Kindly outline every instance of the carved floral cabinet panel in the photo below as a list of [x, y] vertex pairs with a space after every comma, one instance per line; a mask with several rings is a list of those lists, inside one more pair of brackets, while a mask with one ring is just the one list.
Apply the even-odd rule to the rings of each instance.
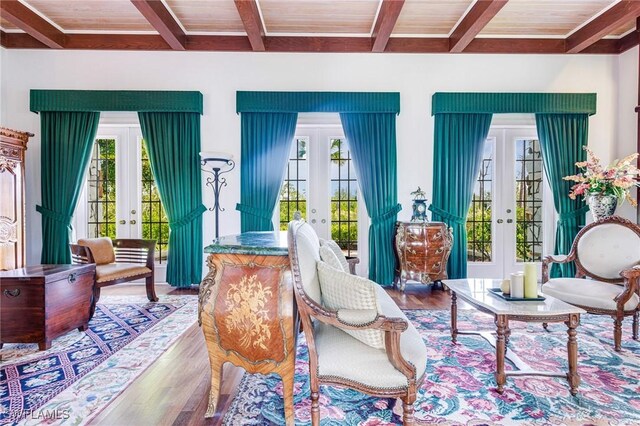
[[286, 239], [273, 232], [251, 232], [232, 236], [221, 237], [205, 249], [209, 256], [207, 262], [210, 271], [200, 285], [199, 308], [199, 317], [209, 353], [212, 374], [209, 404], [205, 417], [212, 417], [216, 411], [220, 386], [222, 366], [226, 361], [243, 368], [250, 373], [277, 374], [282, 378], [286, 425], [293, 426], [294, 422], [293, 405], [293, 393], [295, 365], [295, 353], [298, 330], [298, 316], [294, 301]]
[[24, 179], [25, 173], [24, 169], [26, 145], [28, 140], [33, 134], [22, 132], [0, 127], [0, 270], [9, 270], [21, 268], [25, 265], [25, 186]]
[[447, 278], [446, 268], [453, 242], [451, 230], [443, 222], [396, 222], [395, 247], [398, 263], [394, 284], [404, 290], [407, 280], [414, 280], [426, 284], [440, 281]]

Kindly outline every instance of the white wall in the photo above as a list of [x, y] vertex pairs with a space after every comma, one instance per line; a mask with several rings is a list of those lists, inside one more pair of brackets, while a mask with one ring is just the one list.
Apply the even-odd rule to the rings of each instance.
[[4, 120], [4, 116], [3, 112], [5, 109], [6, 96], [4, 96], [4, 90], [5, 84], [4, 77], [6, 73], [4, 71], [6, 59], [5, 61], [6, 48], [0, 47], [0, 125], [5, 122]]
[[[204, 94], [204, 115], [202, 121], [203, 149], [228, 151], [240, 158], [240, 118], [235, 112], [235, 90], [338, 91], [397, 91], [401, 93], [401, 111], [397, 124], [399, 175], [399, 201], [404, 207], [399, 218], [408, 219], [411, 214], [410, 192], [419, 185], [431, 195], [433, 120], [430, 114], [432, 94], [437, 91], [550, 92], [594, 92], [598, 93], [597, 114], [590, 120], [590, 145], [604, 157], [615, 155], [616, 128], [626, 111], [619, 111], [617, 82], [623, 72], [621, 61], [616, 56], [598, 55], [437, 55], [355, 54], [289, 54], [257, 53], [63, 51], [7, 50], [3, 53], [3, 71], [2, 102], [9, 107], [3, 114], [2, 125], [35, 133], [36, 137], [30, 142], [27, 157], [28, 262], [37, 263], [40, 251], [40, 218], [34, 207], [40, 200], [39, 149], [39, 121], [37, 115], [29, 112], [29, 89], [198, 90]], [[234, 209], [239, 199], [239, 165], [228, 178], [229, 185], [221, 195], [221, 202], [226, 211], [221, 214], [221, 234], [239, 232], [239, 214]], [[213, 215], [205, 213], [204, 241], [210, 241], [213, 235]], [[212, 194], [205, 190], [205, 204], [211, 205]]]
[[[612, 158], [622, 158], [632, 153], [637, 152], [637, 116], [634, 111], [639, 102], [638, 95], [638, 46], [618, 56], [616, 65], [617, 71], [618, 95], [617, 114], [616, 139], [617, 143]], [[634, 221], [636, 220], [636, 210], [627, 203], [617, 209], [617, 214]]]

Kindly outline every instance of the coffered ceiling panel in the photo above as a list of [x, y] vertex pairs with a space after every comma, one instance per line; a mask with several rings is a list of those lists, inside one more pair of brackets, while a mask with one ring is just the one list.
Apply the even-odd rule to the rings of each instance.
[[371, 30], [379, 4], [379, 0], [260, 0], [259, 4], [261, 9], [267, 33], [346, 33], [369, 34]]
[[604, 9], [613, 4], [614, 0], [510, 0], [486, 26], [480, 34], [485, 35], [522, 35], [545, 36], [562, 36], [566, 35]]
[[129, 0], [28, 0], [28, 4], [39, 11], [64, 30], [107, 31], [154, 31], [154, 29]]
[[187, 31], [200, 32], [244, 32], [244, 27], [233, 0], [216, 0], [212, 1], [194, 0], [165, 0], [167, 4]]
[[394, 28], [394, 34], [420, 34], [447, 35], [452, 29], [471, 4], [473, 0], [433, 0], [429, 1], [421, 0], [406, 0], [395, 27]]

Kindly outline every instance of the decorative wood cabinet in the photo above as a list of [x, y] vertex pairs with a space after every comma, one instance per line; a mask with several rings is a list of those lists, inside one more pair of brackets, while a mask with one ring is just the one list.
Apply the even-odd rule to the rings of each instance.
[[394, 285], [404, 291], [407, 280], [414, 280], [426, 284], [440, 281], [447, 278], [446, 268], [453, 242], [451, 229], [441, 222], [396, 222], [395, 246], [398, 263]]
[[24, 194], [25, 190], [24, 177], [24, 164], [27, 141], [33, 134], [0, 127], [0, 270], [9, 270], [23, 267], [25, 263], [25, 219]]
[[211, 366], [211, 387], [208, 407], [205, 417], [213, 417], [217, 406], [223, 363], [228, 362], [245, 369], [248, 373], [277, 374], [282, 378], [285, 420], [287, 426], [294, 426], [293, 398], [296, 346], [299, 322], [292, 286], [286, 236], [275, 232], [249, 232], [243, 234], [221, 237], [204, 249], [209, 255], [207, 262], [210, 271], [200, 285], [199, 304], [199, 320], [206, 340]]
[[83, 331], [87, 329], [89, 320], [95, 269], [95, 263], [85, 265], [40, 265], [0, 272], [0, 344], [7, 343], [38, 343], [40, 350], [50, 349], [52, 339], [77, 328]]

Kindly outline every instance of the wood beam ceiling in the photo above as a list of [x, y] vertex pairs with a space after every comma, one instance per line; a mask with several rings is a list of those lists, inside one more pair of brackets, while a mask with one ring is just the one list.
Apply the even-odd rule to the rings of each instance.
[[48, 47], [58, 49], [64, 48], [66, 41], [66, 35], [33, 11], [18, 1], [16, 0], [2, 0], [0, 3], [0, 13], [2, 17]]
[[449, 38], [406, 38], [390, 37], [406, 0], [383, 0], [373, 30], [372, 37], [266, 36], [256, 0], [233, 0], [248, 36], [186, 35], [178, 23], [163, 2], [154, 0], [130, 0], [155, 28], [160, 35], [118, 34], [65, 34], [17, 0], [1, 0], [0, 7], [3, 17], [27, 33], [5, 32], [0, 33], [0, 45], [9, 48], [54, 48], [100, 50], [171, 50], [216, 51], [319, 52], [330, 52], [445, 53], [450, 52], [515, 54], [519, 53], [550, 54], [574, 53], [593, 54], [618, 54], [640, 44], [637, 30], [619, 39], [602, 39], [603, 35], [611, 33], [620, 25], [640, 15], [640, 0], [622, 0], [566, 39], [535, 38], [476, 38], [477, 34], [506, 4], [507, 0], [478, 0], [456, 27]]
[[449, 39], [449, 51], [453, 53], [459, 53], [465, 50], [468, 46], [482, 30], [506, 4], [508, 0], [479, 0], [473, 6], [452, 33]]
[[173, 17], [169, 11], [161, 1], [153, 0], [131, 0], [131, 2], [140, 12], [173, 50], [186, 50], [186, 35], [178, 23]]
[[255, 0], [234, 0], [237, 9], [242, 21], [253, 51], [265, 51], [265, 39], [264, 26]]
[[[265, 52], [297, 52], [358, 53], [371, 52], [371, 37], [293, 37], [279, 36], [265, 38]], [[111, 34], [68, 34], [66, 38], [65, 49], [86, 50], [136, 50], [141, 51], [172, 50], [160, 35]], [[565, 54], [565, 41], [561, 39], [529, 39], [475, 38], [462, 53], [513, 54]], [[185, 49], [189, 51], [218, 51], [251, 52], [253, 48], [247, 36], [226, 36], [192, 35], [187, 37]], [[391, 37], [385, 49], [385, 53], [449, 53], [449, 42], [447, 38], [403, 38]], [[0, 40], [1, 45], [6, 48], [27, 49], [40, 49], [48, 47], [26, 33], [5, 33]], [[621, 42], [628, 42], [626, 38], [600, 40], [578, 54], [617, 54], [621, 52]], [[638, 44], [637, 40], [628, 49]]]
[[636, 0], [623, 0], [618, 3], [577, 31], [567, 38], [566, 43], [566, 53], [577, 53], [584, 50], [622, 25], [640, 16], [640, 1]]
[[374, 28], [372, 36], [372, 52], [384, 52], [404, 4], [405, 0], [383, 0]]

